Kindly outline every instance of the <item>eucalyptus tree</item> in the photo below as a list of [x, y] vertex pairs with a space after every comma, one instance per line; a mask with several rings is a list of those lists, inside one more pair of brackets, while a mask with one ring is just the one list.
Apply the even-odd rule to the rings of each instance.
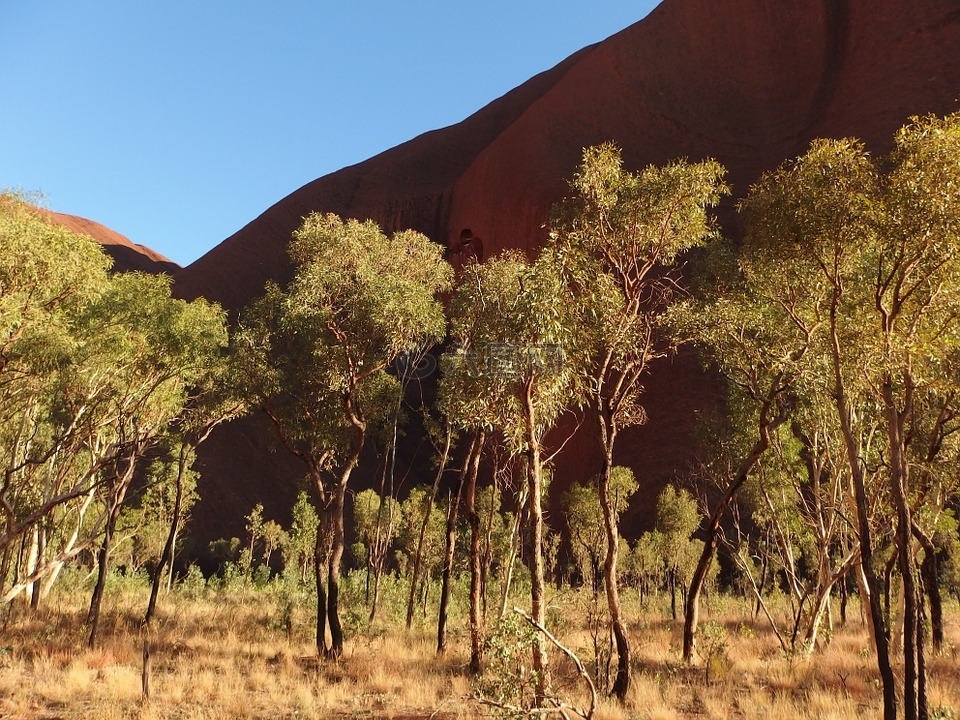
[[691, 554], [691, 538], [701, 522], [696, 500], [686, 491], [669, 485], [657, 496], [655, 528], [662, 542], [661, 551], [671, 596], [671, 610], [675, 620], [677, 616], [676, 592], [685, 586], [683, 579], [686, 575], [692, 573], [691, 561], [695, 556], [695, 551]]
[[148, 449], [159, 444], [165, 431], [183, 410], [191, 388], [219, 358], [227, 343], [225, 317], [220, 308], [201, 299], [189, 302], [171, 298], [169, 276], [128, 273], [113, 276], [106, 291], [86, 308], [80, 321], [81, 331], [84, 338], [81, 367], [88, 373], [107, 377], [106, 410], [114, 419], [106, 428], [109, 443], [120, 450], [113, 463], [103, 471], [102, 498], [104, 516], [103, 537], [98, 556], [98, 575], [88, 616], [90, 627], [89, 645], [94, 645], [99, 623], [100, 609], [117, 519], [139, 463]]
[[[920, 404], [948, 407], [957, 382], [954, 367], [960, 324], [960, 116], [915, 118], [897, 133], [895, 151], [878, 163], [855, 141], [816, 141], [805, 155], [762, 178], [744, 203], [748, 245], [762, 250], [784, 284], [819, 300], [823, 313], [821, 397], [834, 407], [854, 487], [862, 571], [865, 575], [884, 696], [885, 718], [897, 716], [897, 686], [890, 662], [889, 631], [880, 603], [880, 584], [873, 569], [873, 544], [862, 442], [866, 427], [872, 423], [885, 435], [883, 473], [896, 521], [896, 549], [904, 596], [904, 712], [909, 719], [925, 713], [925, 672], [921, 613], [912, 540], [917, 489], [912, 482], [918, 458], [914, 449]], [[930, 450], [939, 447], [935, 441], [925, 449], [925, 465], [931, 465]]]
[[195, 374], [186, 390], [186, 398], [182, 408], [170, 425], [166, 440], [167, 450], [174, 459], [173, 487], [174, 493], [167, 531], [161, 552], [154, 568], [150, 596], [143, 621], [149, 623], [154, 613], [165, 568], [168, 592], [172, 581], [174, 560], [178, 537], [190, 508], [196, 497], [193, 465], [198, 447], [208, 438], [216, 427], [246, 412], [246, 402], [236, 384], [234, 360], [228, 352], [217, 354], [209, 353], [206, 365]]
[[[514, 453], [522, 454], [525, 460], [528, 558], [531, 576], [531, 615], [542, 627], [545, 621], [544, 534], [543, 504], [545, 468], [544, 438], [563, 412], [578, 402], [581, 393], [578, 369], [583, 342], [579, 332], [579, 322], [563, 270], [564, 256], [548, 248], [532, 263], [516, 252], [506, 252], [483, 263], [468, 265], [451, 301], [451, 335], [456, 345], [446, 364], [451, 384], [460, 383], [460, 389], [450, 393], [456, 397], [459, 414], [472, 414], [471, 403], [475, 403], [478, 418], [485, 417], [491, 402], [498, 415], [493, 420]], [[550, 680], [545, 639], [538, 635], [533, 644], [533, 667], [538, 705], [548, 700]]]
[[[322, 506], [317, 538], [318, 648], [336, 658], [343, 653], [343, 637], [338, 608], [340, 567], [344, 549], [344, 505], [347, 487], [371, 427], [394, 404], [397, 380], [386, 371], [393, 359], [443, 338], [446, 329], [442, 310], [435, 297], [449, 288], [452, 270], [443, 260], [440, 248], [415, 231], [402, 231], [388, 238], [376, 224], [315, 213], [306, 217], [289, 247], [297, 271], [285, 291], [273, 285], [251, 309], [239, 338], [240, 352], [257, 401], [276, 425], [283, 444], [304, 462]], [[326, 589], [321, 584], [320, 565], [327, 566]], [[324, 622], [330, 625], [331, 645], [327, 649]], [[327, 468], [336, 468], [332, 481], [325, 475]]]
[[[578, 565], [583, 580], [590, 585], [594, 593], [598, 593], [603, 575], [602, 568], [606, 540], [604, 516], [598, 494], [598, 483], [595, 478], [585, 482], [575, 482], [564, 494], [563, 501], [573, 556]], [[631, 468], [616, 465], [611, 474], [610, 488], [616, 514], [624, 511], [639, 487]]]
[[[0, 587], [6, 602], [51, 573], [73, 549], [68, 528], [66, 534], [66, 548], [62, 553], [43, 537], [59, 530], [56, 526], [86, 492], [96, 473], [96, 462], [85, 464], [78, 451], [83, 445], [78, 415], [68, 419], [58, 408], [63, 367], [69, 364], [77, 341], [73, 322], [86, 303], [104, 290], [111, 261], [94, 241], [44, 221], [35, 208], [17, 196], [3, 192], [0, 196], [0, 466], [4, 472], [0, 484], [0, 506], [3, 516], [0, 538]], [[30, 534], [34, 535], [26, 567], [17, 567], [9, 590], [3, 587], [13, 566], [12, 548]]]
[[714, 458], [708, 461], [723, 491], [705, 526], [704, 546], [690, 582], [685, 609], [683, 656], [688, 663], [693, 660], [699, 615], [699, 600], [719, 542], [721, 523], [747, 480], [769, 448], [773, 432], [787, 420], [794, 401], [793, 387], [806, 370], [806, 355], [813, 338], [824, 319], [816, 299], [792, 286], [783, 276], [745, 250], [737, 258], [725, 243], [716, 243], [704, 258], [697, 296], [668, 310], [666, 322], [676, 337], [689, 339], [703, 350], [707, 364], [726, 379], [728, 390], [728, 405], [737, 411], [732, 433], [720, 441]]
[[563, 263], [575, 292], [592, 358], [584, 370], [590, 408], [596, 418], [603, 467], [599, 476], [599, 498], [605, 521], [604, 585], [618, 653], [618, 671], [611, 693], [623, 701], [631, 681], [630, 646], [620, 605], [618, 576], [618, 518], [610, 488], [616, 442], [622, 429], [644, 423], [646, 417], [641, 400], [652, 361], [669, 353], [669, 345], [657, 331], [657, 318], [674, 293], [677, 279], [670, 269], [682, 254], [710, 239], [716, 232], [708, 212], [727, 192], [722, 165], [709, 160], [694, 164], [681, 160], [631, 173], [624, 168], [619, 149], [610, 143], [586, 149], [580, 166], [571, 184], [575, 196], [558, 207], [550, 227], [556, 254], [568, 259]]

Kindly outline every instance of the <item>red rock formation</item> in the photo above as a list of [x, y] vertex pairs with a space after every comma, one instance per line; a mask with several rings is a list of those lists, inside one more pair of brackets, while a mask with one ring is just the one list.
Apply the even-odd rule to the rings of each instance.
[[96, 222], [77, 216], [59, 213], [43, 209], [37, 209], [50, 223], [62, 226], [76, 233], [86, 235], [97, 241], [114, 260], [113, 271], [138, 271], [150, 273], [167, 273], [172, 274], [181, 267], [158, 253], [145, 246], [131, 242], [127, 237]]
[[[911, 115], [954, 111], [960, 92], [960, 10], [955, 0], [796, 0], [787, 4], [760, 0], [665, 0], [648, 18], [601, 43], [585, 49], [499, 99], [457, 125], [426, 134], [360, 164], [316, 180], [290, 195], [177, 275], [177, 291], [185, 297], [207, 296], [236, 311], [259, 292], [266, 278], [285, 278], [289, 272], [285, 248], [291, 233], [310, 210], [377, 220], [387, 231], [413, 227], [462, 254], [462, 236], [482, 238], [482, 253], [488, 257], [508, 246], [532, 251], [541, 241], [550, 206], [560, 198], [585, 146], [608, 140], [618, 142], [631, 169], [681, 156], [695, 161], [710, 155], [725, 164], [738, 195], [764, 171], [797, 154], [815, 137], [858, 136], [877, 152], [888, 149], [894, 131]], [[619, 460], [633, 466], [645, 487], [660, 488], [689, 457], [696, 408], [711, 404], [716, 389], [702, 377], [689, 357], [659, 366], [649, 382], [649, 424], [622, 439]], [[594, 472], [594, 453], [586, 439], [568, 449], [562, 471], [567, 480]], [[244, 474], [242, 462], [232, 462], [242, 486], [269, 480]], [[634, 516], [649, 521], [651, 509], [634, 507]], [[208, 469], [216, 473], [219, 461], [207, 454]]]

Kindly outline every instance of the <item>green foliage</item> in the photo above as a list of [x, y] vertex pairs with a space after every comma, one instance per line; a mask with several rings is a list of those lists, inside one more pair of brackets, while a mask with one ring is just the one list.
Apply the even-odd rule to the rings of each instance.
[[568, 285], [576, 292], [583, 357], [581, 370], [587, 376], [591, 404], [601, 414], [606, 427], [602, 439], [606, 449], [612, 449], [618, 429], [642, 423], [645, 418], [640, 399], [649, 362], [667, 351], [668, 344], [655, 336], [656, 320], [676, 288], [676, 280], [668, 271], [681, 255], [717, 236], [709, 211], [729, 191], [723, 183], [724, 169], [712, 159], [695, 164], [677, 160], [660, 167], [650, 166], [634, 174], [624, 169], [620, 148], [608, 143], [585, 149], [582, 162], [570, 185], [575, 195], [556, 208], [550, 226], [551, 246]]
[[538, 679], [529, 664], [532, 648], [537, 636], [537, 631], [516, 613], [509, 613], [499, 620], [484, 643], [484, 656], [487, 660], [487, 665], [475, 685], [475, 693], [479, 698], [518, 708], [514, 715], [505, 710], [506, 717], [527, 717], [523, 710], [529, 710], [533, 705]]
[[[563, 498], [573, 555], [584, 581], [596, 590], [601, 583], [600, 571], [605, 553], [606, 539], [603, 515], [596, 480], [592, 479], [588, 484], [575, 483], [568, 489]], [[639, 486], [630, 467], [616, 466], [611, 473], [610, 491], [614, 501], [614, 510], [618, 514], [625, 510]]]
[[356, 557], [363, 564], [367, 563], [371, 546], [378, 540], [386, 547], [391, 546], [402, 516], [401, 505], [397, 500], [391, 497], [382, 499], [378, 493], [370, 488], [356, 494], [354, 498], [354, 527], [362, 553]]
[[[407, 497], [400, 505], [400, 521], [397, 533], [398, 554], [400, 559], [398, 563], [404, 570], [404, 575], [409, 576], [412, 570], [420, 533], [430, 496], [430, 487], [418, 486], [411, 489]], [[445, 512], [442, 508], [434, 507], [427, 526], [422, 551], [422, 560], [424, 571], [428, 577], [443, 563], [446, 534], [445, 523]]]
[[308, 577], [308, 569], [313, 561], [316, 542], [318, 519], [316, 511], [310, 501], [306, 492], [301, 491], [292, 509], [291, 526], [282, 539], [281, 545], [284, 569], [284, 576], [289, 580], [294, 577], [300, 583], [306, 582]]
[[722, 679], [729, 670], [729, 661], [727, 655], [728, 647], [728, 634], [726, 628], [718, 622], [711, 621], [704, 624], [700, 630], [700, 647], [705, 663], [705, 681], [709, 684], [711, 680]]

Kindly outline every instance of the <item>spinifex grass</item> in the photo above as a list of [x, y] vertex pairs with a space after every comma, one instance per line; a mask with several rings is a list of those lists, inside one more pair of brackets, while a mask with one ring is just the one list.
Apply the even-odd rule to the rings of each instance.
[[[8, 611], [0, 651], [0, 718], [180, 718], [191, 720], [250, 718], [391, 718], [406, 719], [487, 717], [493, 710], [470, 699], [475, 686], [466, 672], [469, 648], [462, 609], [457, 606], [448, 654], [438, 658], [429, 615], [409, 634], [389, 613], [370, 630], [365, 629], [364, 612], [355, 612], [342, 661], [318, 660], [312, 642], [313, 608], [301, 597], [290, 612], [290, 597], [272, 590], [175, 592], [163, 598], [157, 618], [149, 629], [139, 625], [148, 590], [130, 587], [110, 594], [101, 643], [93, 650], [86, 649], [83, 622], [87, 597], [80, 591], [54, 596], [35, 613], [19, 606]], [[731, 599], [709, 607], [705, 620], [726, 631], [724, 647], [707, 677], [704, 666], [685, 667], [679, 659], [680, 624], [670, 618], [667, 603], [653, 599], [643, 608], [627, 606], [636, 661], [633, 686], [625, 706], [603, 699], [594, 715], [599, 720], [755, 717], [768, 716], [827, 719], [878, 717], [881, 710], [876, 668], [865, 627], [853, 612], [846, 626], [835, 625], [830, 643], [808, 658], [783, 652], [763, 621], [754, 619], [746, 604]], [[591, 602], [585, 592], [566, 590], [551, 596], [551, 617], [559, 639], [595, 670], [595, 651], [609, 641], [582, 609]], [[955, 603], [948, 605], [946, 653], [930, 658], [929, 707], [941, 717], [955, 717], [960, 709], [960, 612]], [[552, 653], [554, 685], [567, 701], [585, 707], [586, 693], [573, 665]], [[152, 667], [149, 702], [141, 699], [142, 646], [150, 640]]]

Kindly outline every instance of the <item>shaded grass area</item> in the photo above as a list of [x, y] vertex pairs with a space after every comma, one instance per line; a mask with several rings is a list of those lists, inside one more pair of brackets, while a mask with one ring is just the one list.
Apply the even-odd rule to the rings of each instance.
[[[352, 627], [341, 662], [318, 660], [312, 643], [314, 610], [306, 596], [295, 597], [273, 590], [175, 592], [163, 598], [157, 620], [147, 629], [140, 622], [148, 590], [128, 587], [110, 593], [101, 643], [90, 651], [85, 646], [86, 595], [77, 591], [55, 595], [35, 613], [22, 605], [6, 610], [0, 647], [0, 717], [65, 719], [176, 718], [203, 720], [269, 718], [392, 718], [400, 720], [486, 717], [495, 711], [471, 699], [476, 686], [467, 673], [468, 637], [461, 608], [455, 608], [449, 652], [443, 657], [436, 656], [432, 616], [421, 616], [409, 634], [396, 619], [388, 596], [382, 620], [367, 628], [362, 607], [350, 612]], [[879, 684], [866, 630], [857, 614], [844, 626], [835, 625], [828, 644], [809, 658], [783, 652], [763, 621], [754, 619], [745, 602], [730, 597], [713, 602], [705, 615], [722, 641], [713, 656], [690, 668], [680, 662], [681, 625], [669, 617], [667, 603], [661, 600], [627, 609], [635, 656], [635, 682], [625, 707], [603, 700], [595, 716], [598, 720], [779, 717], [829, 719], [878, 717], [882, 712]], [[591, 668], [605, 668], [608, 636], [591, 625], [595, 605], [587, 594], [568, 590], [552, 594], [550, 621], [558, 636]], [[946, 652], [930, 659], [930, 705], [935, 717], [960, 717], [960, 608], [949, 606]], [[586, 706], [585, 689], [572, 664], [553, 652], [554, 687], [565, 700]], [[151, 698], [145, 702], [140, 698], [143, 642], [151, 646]]]

